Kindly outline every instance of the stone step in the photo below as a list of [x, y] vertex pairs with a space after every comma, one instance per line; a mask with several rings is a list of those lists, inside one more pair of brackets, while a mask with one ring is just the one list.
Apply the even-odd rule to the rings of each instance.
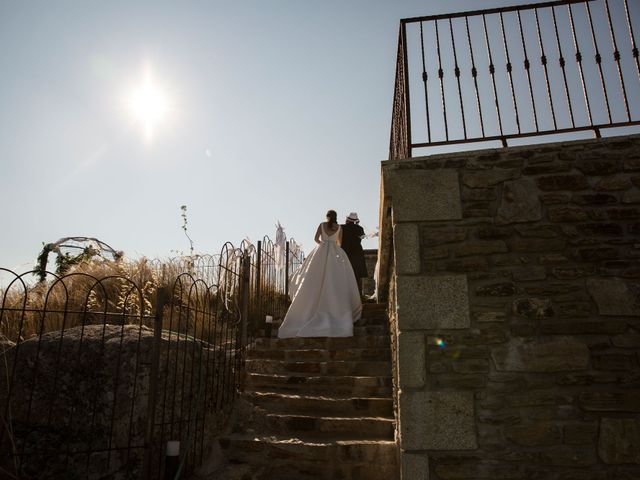
[[353, 330], [354, 337], [366, 336], [383, 335], [388, 335], [388, 325], [369, 325], [361, 326], [356, 323]]
[[396, 450], [394, 441], [369, 441], [357, 440], [335, 441], [317, 440], [312, 437], [303, 439], [273, 436], [235, 435], [220, 439], [221, 448], [232, 463], [251, 463], [252, 467], [261, 467], [258, 479], [317, 479], [392, 480], [396, 478]]
[[326, 376], [282, 375], [247, 373], [245, 379], [245, 389], [253, 391], [259, 391], [261, 387], [267, 387], [277, 391], [302, 394], [321, 393], [331, 392], [336, 395], [343, 396], [349, 394], [353, 396], [376, 397], [392, 397], [392, 380], [390, 376]]
[[[361, 319], [354, 324], [353, 333], [353, 337], [372, 336], [379, 335], [388, 336], [389, 334], [388, 325], [386, 321], [376, 320], [372, 320], [370, 321]], [[279, 324], [274, 323], [270, 332], [269, 332], [264, 329], [259, 329], [255, 335], [257, 338], [277, 338], [277, 333]], [[319, 338], [330, 338], [328, 337], [316, 337]], [[351, 337], [341, 337], [344, 338], [353, 338]]]
[[381, 313], [379, 312], [386, 313], [387, 311], [387, 303], [381, 303], [365, 302], [361, 305], [363, 305], [362, 314], [364, 316], [371, 314]]
[[361, 320], [366, 320], [370, 319], [383, 320], [385, 324], [388, 320], [388, 313], [386, 304], [378, 304], [364, 303], [362, 313]]
[[346, 376], [350, 375], [361, 376], [391, 376], [391, 361], [385, 361], [290, 361], [266, 359], [247, 359], [245, 365], [246, 371], [251, 373], [274, 374], [295, 374], [328, 375]]
[[372, 315], [365, 317], [363, 317], [353, 324], [357, 327], [360, 326], [366, 326], [377, 325], [386, 327], [388, 324], [388, 318], [386, 313], [379, 313], [381, 314]]
[[272, 413], [280, 413], [304, 415], [333, 416], [351, 417], [356, 416], [369, 416], [393, 418], [393, 404], [391, 398], [322, 396], [316, 395], [299, 395], [270, 391], [245, 391], [241, 394], [245, 400]]
[[289, 462], [270, 462], [257, 473], [250, 477], [246, 477], [241, 480], [398, 480], [398, 469], [395, 464], [372, 464], [364, 463], [356, 464], [336, 462], [332, 466], [322, 463], [319, 465], [309, 466], [304, 464], [300, 465]]
[[290, 350], [263, 348], [259, 347], [248, 351], [247, 358], [252, 359], [268, 359], [288, 361], [325, 361], [336, 360], [340, 361], [347, 360], [390, 360], [390, 348], [364, 348], [342, 349], [288, 349]]
[[279, 339], [277, 338], [257, 338], [255, 342], [255, 348], [272, 349], [282, 350], [283, 349], [322, 349], [329, 350], [359, 348], [388, 348], [390, 344], [390, 337], [387, 335], [369, 335], [371, 336], [349, 337], [332, 337], [296, 338]]
[[301, 434], [313, 434], [317, 438], [354, 440], [358, 439], [367, 440], [394, 440], [394, 419], [382, 417], [338, 417], [326, 416], [298, 415], [271, 413], [266, 415], [266, 424], [269, 431], [278, 435], [295, 437]]

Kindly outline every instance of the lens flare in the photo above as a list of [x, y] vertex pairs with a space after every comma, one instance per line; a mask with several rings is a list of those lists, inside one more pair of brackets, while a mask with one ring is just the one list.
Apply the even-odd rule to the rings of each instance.
[[146, 69], [144, 80], [129, 92], [128, 106], [132, 116], [141, 125], [145, 137], [148, 141], [152, 140], [155, 131], [158, 125], [166, 120], [169, 110], [169, 100], [164, 90], [153, 77], [150, 69]]

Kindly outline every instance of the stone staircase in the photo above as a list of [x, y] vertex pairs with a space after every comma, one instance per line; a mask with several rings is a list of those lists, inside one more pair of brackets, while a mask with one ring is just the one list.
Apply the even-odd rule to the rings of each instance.
[[259, 338], [247, 357], [245, 384], [237, 427], [233, 433], [219, 441], [228, 460], [227, 475], [220, 478], [251, 480], [324, 479], [339, 480], [394, 480], [398, 478], [394, 436], [395, 430], [392, 401], [391, 358], [385, 304], [363, 304], [363, 318], [355, 325], [354, 338], [295, 338], [291, 339]]

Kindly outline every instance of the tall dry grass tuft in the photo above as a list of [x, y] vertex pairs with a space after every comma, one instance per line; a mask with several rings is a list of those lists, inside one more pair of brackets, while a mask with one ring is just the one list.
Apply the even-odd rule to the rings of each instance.
[[[157, 290], [162, 287], [172, 292], [172, 301], [188, 309], [201, 304], [203, 295], [211, 297], [213, 288], [201, 280], [197, 288], [192, 286], [199, 277], [195, 262], [189, 258], [180, 258], [165, 261], [142, 259], [116, 262], [99, 260], [80, 263], [61, 277], [49, 273], [46, 281], [34, 284], [28, 283], [30, 274], [15, 278], [9, 285], [0, 291], [0, 338], [16, 343], [50, 331], [63, 330], [76, 326], [97, 323], [134, 324], [147, 323], [154, 312]], [[207, 265], [207, 272], [215, 270], [211, 265]]]

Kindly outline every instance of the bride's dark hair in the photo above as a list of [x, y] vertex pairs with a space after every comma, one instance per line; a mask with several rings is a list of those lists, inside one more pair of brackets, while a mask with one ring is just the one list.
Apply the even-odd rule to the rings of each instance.
[[337, 215], [336, 211], [332, 210], [328, 210], [326, 214], [326, 217], [329, 221], [329, 226], [333, 227], [332, 226], [336, 224], [337, 224]]

